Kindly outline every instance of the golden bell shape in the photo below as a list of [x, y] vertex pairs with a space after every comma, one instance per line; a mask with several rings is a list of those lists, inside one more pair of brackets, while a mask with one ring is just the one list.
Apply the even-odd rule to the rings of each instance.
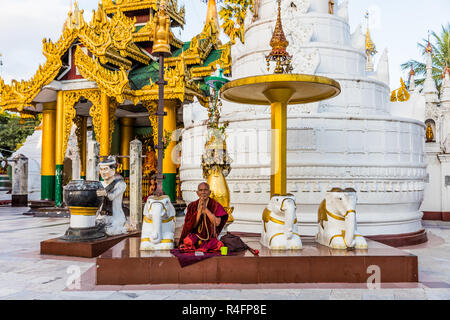
[[158, 12], [154, 15], [153, 30], [153, 43], [152, 54], [157, 55], [171, 56], [170, 43], [170, 35], [171, 37], [170, 28], [170, 18], [166, 11], [166, 6], [165, 1], [162, 0]]

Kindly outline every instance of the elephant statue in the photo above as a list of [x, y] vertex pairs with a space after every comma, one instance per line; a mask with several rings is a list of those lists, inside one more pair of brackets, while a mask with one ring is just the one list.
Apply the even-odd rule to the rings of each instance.
[[325, 199], [321, 203], [318, 210], [318, 232], [316, 235], [316, 242], [334, 249], [345, 249], [350, 248], [363, 249], [367, 249], [368, 245], [364, 237], [357, 232], [356, 211], [357, 196], [356, 191], [352, 188], [340, 189], [342, 188], [334, 188], [326, 193]]
[[142, 227], [140, 250], [168, 250], [173, 249], [174, 245], [175, 221], [175, 216], [176, 212], [168, 196], [164, 195], [160, 197], [153, 196], [148, 198], [144, 208], [144, 215]]
[[274, 195], [265, 209], [262, 216], [263, 226], [262, 235], [260, 241], [262, 245], [274, 250], [289, 250], [302, 249], [302, 244], [300, 236], [297, 229], [296, 206], [295, 196], [289, 194], [285, 196]]

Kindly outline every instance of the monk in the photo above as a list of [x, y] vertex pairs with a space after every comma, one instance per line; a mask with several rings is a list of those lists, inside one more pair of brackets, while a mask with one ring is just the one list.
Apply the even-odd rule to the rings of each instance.
[[211, 191], [209, 185], [203, 182], [198, 185], [197, 194], [199, 198], [198, 200], [193, 202], [188, 205], [184, 224], [179, 243], [179, 248], [187, 250], [213, 251], [217, 251], [224, 245], [217, 238], [228, 219], [228, 215], [222, 205], [210, 197]]

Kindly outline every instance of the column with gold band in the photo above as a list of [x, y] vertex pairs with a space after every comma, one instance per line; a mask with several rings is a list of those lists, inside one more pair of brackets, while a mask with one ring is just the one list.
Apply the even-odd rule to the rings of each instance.
[[[120, 118], [121, 132], [120, 154], [124, 156], [130, 156], [130, 143], [133, 138], [133, 127], [135, 120], [134, 118]], [[129, 177], [130, 163], [130, 159], [125, 157], [126, 158], [122, 158], [122, 162], [123, 176], [125, 177]]]
[[55, 163], [56, 161], [55, 170], [55, 207], [61, 207], [63, 203], [63, 186], [62, 186], [64, 155], [63, 149], [64, 141], [64, 91], [58, 91], [57, 97], [56, 120], [56, 126], [55, 149]]
[[56, 146], [55, 142], [56, 118], [56, 102], [51, 102], [43, 104], [42, 137], [41, 166], [41, 200], [55, 200], [55, 174], [56, 170], [55, 161], [55, 152]]
[[80, 175], [81, 179], [85, 180], [86, 178], [87, 158], [87, 117], [82, 117], [81, 126], [81, 133], [80, 154], [81, 163], [80, 170]]
[[110, 100], [106, 93], [101, 92], [101, 121], [100, 136], [98, 140], [100, 144], [100, 157], [106, 157], [110, 155]]
[[[171, 140], [164, 152], [163, 167], [163, 173], [164, 177], [163, 184], [163, 189], [165, 193], [169, 196], [173, 203], [176, 199], [176, 164], [172, 154], [174, 149], [176, 145], [176, 142]], [[164, 120], [164, 135], [168, 134], [170, 135], [176, 131], [176, 110], [177, 100], [164, 100], [164, 112], [168, 113]]]

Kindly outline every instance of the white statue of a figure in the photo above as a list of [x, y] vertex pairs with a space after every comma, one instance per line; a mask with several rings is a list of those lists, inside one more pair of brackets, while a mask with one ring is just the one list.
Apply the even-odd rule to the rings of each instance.
[[105, 233], [109, 236], [119, 235], [127, 232], [126, 223], [126, 218], [122, 208], [122, 203], [123, 195], [126, 190], [126, 183], [121, 175], [116, 174], [116, 162], [114, 157], [110, 156], [99, 163], [99, 168], [100, 174], [103, 179], [102, 183], [105, 189], [101, 190], [97, 190], [97, 195], [105, 197], [104, 198], [103, 204], [98, 213], [97, 220], [97, 224], [104, 224], [105, 228]]

